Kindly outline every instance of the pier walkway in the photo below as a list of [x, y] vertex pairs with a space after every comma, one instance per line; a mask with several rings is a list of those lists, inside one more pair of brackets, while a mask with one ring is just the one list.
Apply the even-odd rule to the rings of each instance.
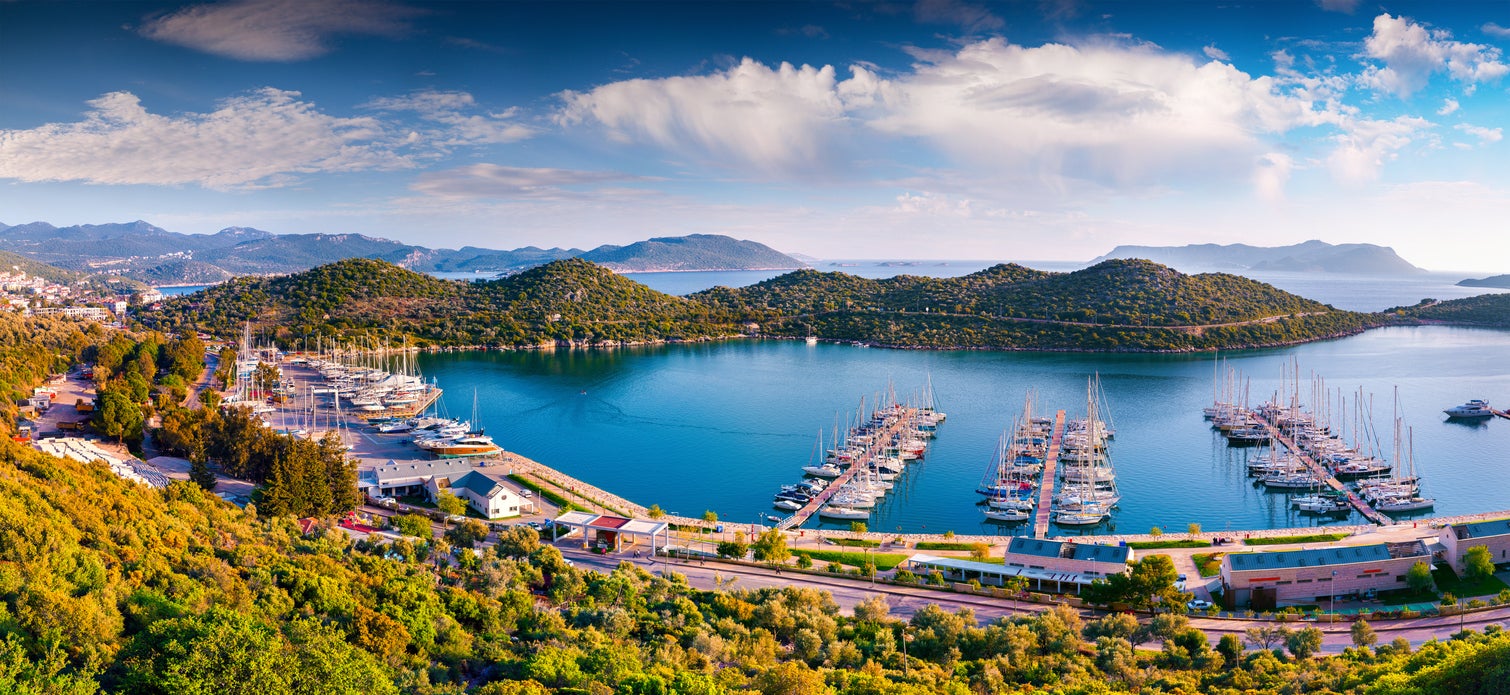
[[831, 481], [827, 487], [800, 509], [778, 523], [776, 527], [781, 530], [789, 530], [799, 527], [808, 520], [840, 489], [860, 473], [869, 468], [873, 460], [883, 452], [896, 436], [915, 423], [918, 410], [914, 408], [896, 406], [898, 416], [895, 421], [883, 429], [877, 431], [875, 436], [862, 454], [853, 461], [845, 471]]
[[1065, 411], [1061, 409], [1057, 411], [1050, 441], [1043, 468], [1038, 500], [1035, 508], [1034, 537], [1041, 538], [1046, 537], [1050, 522], [1053, 491], [1055, 487], [1055, 476], [1058, 459], [1063, 440], [1065, 421]]
[[1390, 526], [1396, 524], [1395, 520], [1376, 510], [1358, 494], [1347, 487], [1324, 467], [1307, 454], [1266, 417], [1256, 418], [1268, 431], [1271, 436], [1296, 455], [1301, 462], [1314, 474], [1321, 478], [1330, 489], [1345, 493], [1348, 501], [1354, 507], [1367, 519], [1381, 526]]

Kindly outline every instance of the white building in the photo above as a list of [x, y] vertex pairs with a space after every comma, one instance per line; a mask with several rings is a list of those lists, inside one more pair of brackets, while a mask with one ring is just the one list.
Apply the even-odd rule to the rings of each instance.
[[470, 507], [488, 519], [515, 517], [533, 511], [533, 502], [523, 497], [518, 490], [493, 477], [474, 470], [452, 480], [434, 478], [426, 484], [433, 500], [442, 488], [466, 501]]

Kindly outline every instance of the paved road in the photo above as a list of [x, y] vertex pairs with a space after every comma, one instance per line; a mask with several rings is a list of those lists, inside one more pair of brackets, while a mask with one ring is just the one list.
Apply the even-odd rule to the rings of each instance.
[[[770, 569], [714, 562], [703, 564], [671, 561], [669, 570], [685, 575], [690, 586], [701, 589], [730, 588], [757, 588], [801, 585], [829, 591], [838, 605], [847, 612], [872, 595], [886, 596], [894, 617], [907, 619], [926, 604], [937, 604], [950, 612], [969, 607], [983, 624], [1004, 616], [1042, 611], [1048, 606], [1026, 603], [1014, 607], [1011, 600], [961, 595], [931, 589], [872, 584], [859, 580], [786, 572], [778, 575]], [[1371, 622], [1382, 644], [1403, 637], [1416, 647], [1432, 639], [1444, 640], [1460, 630], [1458, 617], [1381, 621]], [[569, 539], [561, 539], [556, 546], [579, 567], [607, 573], [626, 560], [658, 573], [668, 566], [661, 558], [652, 563], [646, 558], [634, 558], [630, 555], [601, 556], [584, 551]], [[1190, 624], [1206, 632], [1213, 646], [1224, 634], [1242, 635], [1250, 627], [1276, 624], [1271, 621], [1254, 621], [1193, 617]], [[1289, 623], [1292, 628], [1319, 626], [1324, 632], [1323, 653], [1338, 653], [1351, 646], [1350, 623], [1341, 622], [1333, 624]], [[1490, 624], [1510, 625], [1510, 605], [1489, 611], [1463, 616], [1462, 627], [1480, 630]], [[1087, 621], [1105, 614], [1097, 611], [1081, 610], [1082, 615]]]

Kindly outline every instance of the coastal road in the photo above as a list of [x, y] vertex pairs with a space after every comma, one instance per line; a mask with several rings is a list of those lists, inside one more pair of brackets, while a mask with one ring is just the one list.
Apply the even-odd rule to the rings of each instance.
[[[557, 542], [558, 549], [578, 567], [608, 573], [626, 560], [656, 574], [666, 569], [685, 576], [689, 585], [699, 589], [756, 589], [769, 587], [800, 586], [829, 591], [838, 605], [846, 612], [873, 595], [883, 595], [890, 605], [892, 617], [907, 619], [924, 606], [934, 604], [952, 612], [964, 608], [971, 608], [981, 625], [1005, 616], [1041, 612], [1049, 606], [1023, 602], [1014, 607], [1011, 600], [955, 594], [937, 590], [871, 583], [861, 580], [788, 572], [779, 574], [767, 568], [714, 562], [653, 561], [624, 554], [601, 556], [583, 550], [568, 538]], [[1460, 630], [1459, 616], [1398, 620], [1382, 620], [1371, 623], [1382, 644], [1403, 637], [1415, 648], [1432, 639], [1445, 640]], [[1225, 634], [1243, 635], [1249, 627], [1276, 625], [1271, 621], [1191, 617], [1191, 625], [1205, 632], [1213, 646]], [[1290, 628], [1319, 627], [1324, 633], [1322, 652], [1335, 654], [1352, 645], [1349, 622], [1323, 623], [1286, 623]], [[1510, 625], [1510, 605], [1461, 617], [1461, 627], [1481, 631], [1489, 624]], [[1106, 614], [1102, 611], [1080, 610], [1083, 619], [1092, 620]]]

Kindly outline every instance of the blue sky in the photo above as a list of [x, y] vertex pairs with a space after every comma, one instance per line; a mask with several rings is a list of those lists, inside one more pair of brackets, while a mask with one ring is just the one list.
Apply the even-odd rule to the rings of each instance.
[[815, 256], [1084, 261], [1119, 244], [1370, 242], [1393, 246], [1407, 259], [1431, 269], [1510, 272], [1510, 241], [1504, 223], [1510, 192], [1503, 126], [1510, 118], [1510, 6], [1505, 3], [1368, 3], [1344, 0], [1238, 3], [919, 0], [915, 2], [411, 3], [356, 0], [234, 0], [204, 3], [0, 3], [0, 222], [96, 223], [142, 219], [181, 233], [248, 225], [275, 232], [357, 232], [431, 246], [588, 246], [695, 232], [724, 233]]

